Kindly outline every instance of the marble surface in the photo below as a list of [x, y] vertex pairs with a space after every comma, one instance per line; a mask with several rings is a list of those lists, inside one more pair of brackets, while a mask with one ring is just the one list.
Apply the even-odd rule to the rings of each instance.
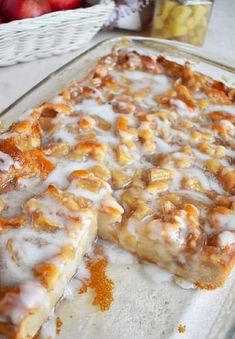
[[[88, 44], [78, 51], [67, 53], [66, 54], [45, 59], [37, 60], [33, 62], [7, 67], [0, 67], [0, 112], [33, 86], [53, 71], [62, 65], [75, 57], [82, 51], [88, 48], [97, 42], [111, 37], [124, 35], [128, 33], [121, 31], [116, 31], [114, 32], [101, 32], [90, 42]], [[225, 63], [235, 67], [235, 22], [234, 18], [235, 8], [235, 0], [215, 0], [214, 8], [212, 14], [205, 42], [202, 51], [209, 54], [213, 57]]]

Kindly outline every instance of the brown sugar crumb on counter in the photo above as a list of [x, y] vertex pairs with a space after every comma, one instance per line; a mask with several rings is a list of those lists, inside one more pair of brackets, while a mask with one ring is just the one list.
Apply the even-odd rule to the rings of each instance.
[[198, 282], [195, 282], [195, 286], [196, 288], [209, 291], [214, 290], [214, 289], [213, 285], [209, 284], [202, 284]]
[[178, 327], [178, 332], [181, 333], [185, 333], [186, 331], [186, 325], [184, 325], [180, 324]]
[[97, 246], [94, 251], [96, 256], [92, 258], [88, 258], [86, 261], [86, 265], [90, 273], [90, 278], [85, 281], [79, 292], [79, 293], [83, 293], [87, 292], [88, 288], [92, 288], [95, 292], [95, 296], [92, 304], [99, 307], [101, 311], [107, 311], [110, 307], [113, 300], [113, 287], [114, 283], [111, 279], [107, 277], [106, 270], [108, 263], [107, 259], [104, 254], [101, 248]]
[[59, 318], [61, 317], [57, 317], [56, 320], [56, 335], [59, 335], [61, 331], [63, 323], [61, 319]]

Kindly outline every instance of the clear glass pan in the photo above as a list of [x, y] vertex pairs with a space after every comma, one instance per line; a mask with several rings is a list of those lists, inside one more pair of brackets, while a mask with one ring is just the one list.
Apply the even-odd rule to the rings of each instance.
[[[86, 302], [86, 296], [78, 296], [70, 301], [63, 301], [57, 311], [64, 324], [59, 337], [63, 339], [92, 339], [96, 338], [103, 339], [150, 339], [167, 338], [210, 339], [214, 338], [219, 339], [232, 338], [235, 328], [235, 293], [234, 274], [231, 275], [223, 288], [214, 291], [186, 290], [180, 288], [172, 282], [147, 282], [139, 265], [131, 264], [128, 270], [126, 266], [111, 265], [108, 270], [115, 283], [115, 294], [113, 306], [110, 311], [101, 314]], [[80, 55], [50, 75], [12, 104], [0, 114], [1, 121], [6, 126], [13, 122], [26, 110], [36, 106], [52, 97], [73, 80], [81, 80], [93, 67], [98, 59], [108, 53], [115, 46], [125, 47], [150, 53], [161, 54], [180, 63], [187, 61], [191, 63], [193, 68], [218, 80], [222, 80], [229, 85], [235, 85], [235, 69], [200, 55], [200, 50], [178, 43], [149, 38], [135, 37], [124, 37], [107, 40], [98, 44]], [[186, 325], [186, 332], [181, 334], [176, 330], [180, 324]]]

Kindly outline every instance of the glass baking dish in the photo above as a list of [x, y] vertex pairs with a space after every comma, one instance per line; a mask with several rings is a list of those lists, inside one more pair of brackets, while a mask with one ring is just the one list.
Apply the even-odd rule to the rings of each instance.
[[[223, 339], [232, 338], [235, 330], [235, 274], [231, 274], [224, 287], [213, 291], [194, 290], [181, 288], [168, 279], [149, 279], [143, 267], [135, 261], [131, 260], [127, 263], [109, 264], [109, 273], [115, 284], [114, 301], [110, 310], [106, 312], [101, 312], [95, 309], [89, 302], [89, 294], [77, 295], [71, 300], [63, 300], [55, 312], [60, 317], [64, 324], [58, 338], [67, 339], [91, 339], [96, 338], [111, 339], [139, 339], [178, 338]], [[149, 38], [135, 37], [122, 37], [104, 41], [91, 48], [51, 74], [12, 104], [0, 114], [1, 121], [4, 127], [12, 123], [25, 111], [40, 104], [52, 97], [73, 80], [82, 80], [94, 66], [99, 58], [109, 53], [114, 46], [139, 50], [156, 55], [161, 54], [172, 60], [182, 63], [189, 61], [194, 69], [232, 86], [235, 82], [235, 69], [202, 56], [199, 49], [188, 47], [182, 44]], [[187, 330], [183, 333], [179, 333], [178, 329], [179, 325], [185, 325]]]

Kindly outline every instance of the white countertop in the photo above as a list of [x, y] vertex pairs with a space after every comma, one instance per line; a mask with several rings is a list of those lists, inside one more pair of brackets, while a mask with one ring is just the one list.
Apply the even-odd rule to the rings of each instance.
[[[99, 41], [112, 37], [124, 35], [126, 33], [122, 31], [117, 31], [113, 32], [101, 32], [90, 42], [80, 50], [45, 59], [38, 60], [28, 63], [7, 67], [0, 68], [0, 111], [1, 111], [50, 73], [58, 68], [65, 63], [72, 59], [82, 51], [88, 48]], [[219, 60], [225, 63], [235, 67], [235, 22], [234, 18], [235, 10], [235, 0], [215, 0], [214, 7], [207, 34], [205, 43], [202, 49], [206, 54], [208, 52], [214, 58], [218, 56]]]

